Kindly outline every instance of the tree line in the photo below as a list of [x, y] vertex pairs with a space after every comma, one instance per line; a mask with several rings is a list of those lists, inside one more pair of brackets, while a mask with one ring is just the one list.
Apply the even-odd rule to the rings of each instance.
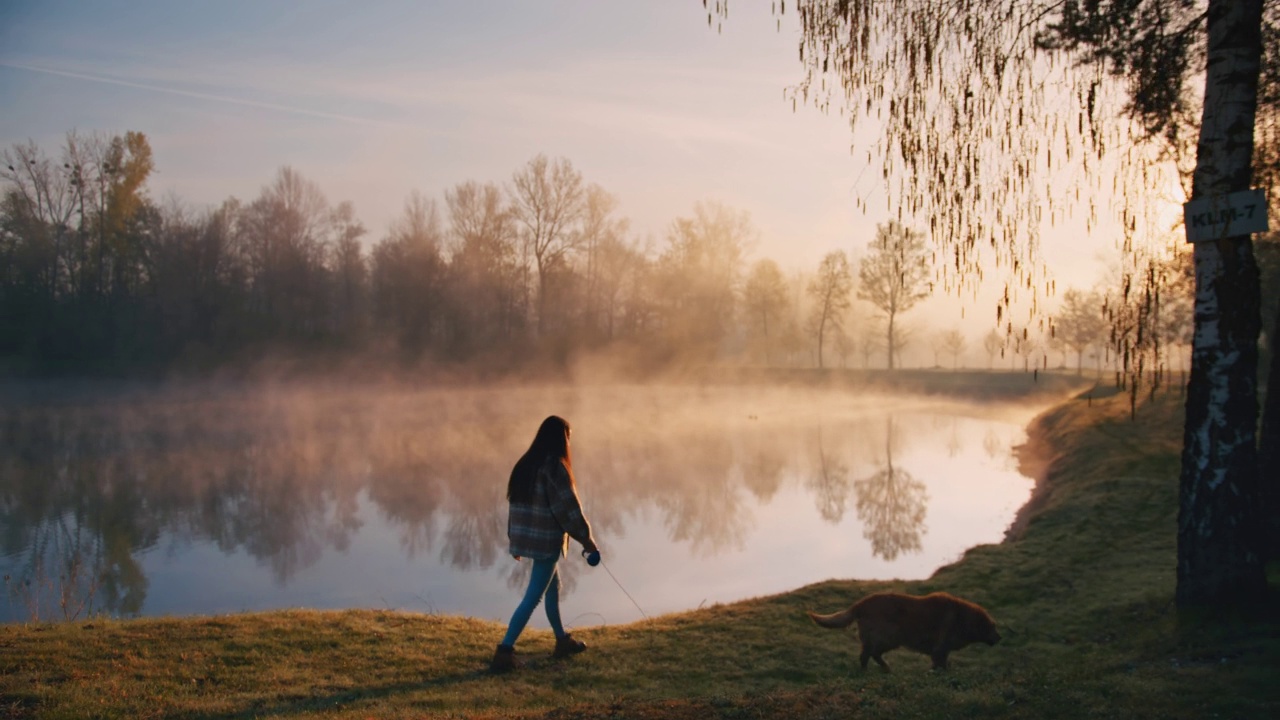
[[[444, 191], [443, 203], [413, 191], [383, 237], [372, 241], [350, 202], [331, 203], [317, 185], [286, 166], [254, 197], [195, 211], [176, 201], [158, 205], [147, 194], [147, 182], [156, 165], [143, 133], [84, 136], [69, 132], [56, 160], [30, 141], [4, 151], [0, 177], [6, 183], [0, 205], [0, 368], [11, 373], [155, 373], [170, 369], [205, 370], [277, 353], [299, 357], [362, 355], [444, 363], [563, 361], [579, 352], [619, 350], [640, 368], [677, 362], [735, 359], [765, 365], [824, 367], [838, 354], [842, 365], [860, 347], [865, 365], [875, 351], [893, 368], [910, 335], [894, 322], [932, 291], [925, 236], [894, 221], [881, 227], [855, 275], [844, 251], [828, 253], [815, 273], [786, 272], [771, 258], [747, 264], [757, 233], [746, 212], [708, 201], [670, 222], [660, 247], [635, 237], [615, 195], [585, 179], [569, 160], [538, 155], [514, 172], [507, 183], [466, 181]], [[852, 321], [853, 299], [866, 300], [877, 316]]]

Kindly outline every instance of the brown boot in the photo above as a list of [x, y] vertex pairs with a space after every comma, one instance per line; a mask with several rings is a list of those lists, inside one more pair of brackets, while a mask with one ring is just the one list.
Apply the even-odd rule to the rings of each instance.
[[572, 638], [570, 634], [566, 634], [562, 637], [557, 638], [553, 658], [562, 658], [583, 652], [587, 647], [585, 643]]
[[497, 647], [489, 669], [491, 673], [505, 673], [518, 669], [521, 665], [520, 661], [516, 658], [513, 646], [503, 645], [499, 644]]

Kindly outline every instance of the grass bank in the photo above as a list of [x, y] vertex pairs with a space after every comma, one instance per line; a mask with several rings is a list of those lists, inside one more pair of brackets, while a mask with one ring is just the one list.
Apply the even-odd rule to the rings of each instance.
[[[924, 581], [894, 583], [830, 580], [787, 593], [619, 626], [576, 631], [591, 647], [585, 655], [552, 662], [550, 633], [530, 630], [520, 645], [530, 665], [512, 676], [492, 677], [484, 669], [503, 627], [473, 619], [363, 610], [336, 612], [292, 611], [190, 619], [101, 620], [51, 625], [11, 625], [0, 628], [0, 718], [410, 718], [423, 716], [637, 718], [905, 717], [934, 718], [1267, 718], [1280, 717], [1280, 624], [1275, 619], [1179, 628], [1173, 608], [1176, 499], [1181, 408], [1178, 397], [1162, 397], [1141, 406], [1132, 422], [1126, 397], [1069, 401], [1036, 419], [1023, 459], [1045, 473], [1038, 493], [1005, 543], [978, 547]], [[972, 647], [953, 654], [949, 672], [930, 672], [928, 658], [901, 650], [887, 655], [893, 673], [858, 670], [854, 634], [816, 628], [802, 611], [834, 611], [866, 593], [889, 588], [919, 593], [943, 589], [986, 605], [1000, 624], [1006, 640], [994, 647]]]

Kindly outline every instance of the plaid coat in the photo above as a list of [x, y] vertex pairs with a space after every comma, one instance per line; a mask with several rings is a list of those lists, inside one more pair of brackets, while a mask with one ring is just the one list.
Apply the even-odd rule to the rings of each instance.
[[538, 470], [534, 484], [531, 503], [527, 504], [514, 501], [510, 503], [508, 522], [509, 550], [513, 556], [537, 559], [550, 559], [565, 554], [569, 536], [582, 543], [591, 539], [591, 529], [582, 511], [580, 502], [573, 487], [567, 470], [558, 458], [548, 458]]

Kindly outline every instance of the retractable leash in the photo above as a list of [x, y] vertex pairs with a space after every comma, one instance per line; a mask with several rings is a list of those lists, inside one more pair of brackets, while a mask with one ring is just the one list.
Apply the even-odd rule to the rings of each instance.
[[[607, 565], [602, 565], [615, 584], [628, 598], [646, 620], [650, 618], [649, 617], [611, 571]], [[588, 551], [584, 549], [581, 554], [586, 560], [588, 565], [593, 567], [603, 564], [599, 551]]]

